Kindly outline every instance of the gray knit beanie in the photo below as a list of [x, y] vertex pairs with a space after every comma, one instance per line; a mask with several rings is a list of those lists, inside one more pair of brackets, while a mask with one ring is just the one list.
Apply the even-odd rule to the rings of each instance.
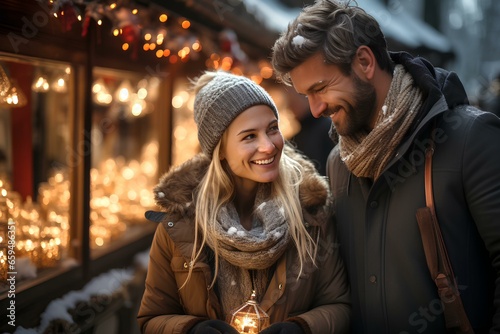
[[258, 105], [266, 105], [270, 107], [277, 118], [279, 118], [277, 109], [271, 97], [263, 88], [246, 77], [218, 71], [220, 72], [209, 72], [201, 76], [198, 80], [198, 82], [206, 80], [206, 76], [213, 76], [213, 78], [200, 89], [196, 95], [194, 103], [194, 120], [198, 127], [198, 137], [202, 151], [211, 158], [215, 147], [230, 124], [240, 113], [253, 106]]

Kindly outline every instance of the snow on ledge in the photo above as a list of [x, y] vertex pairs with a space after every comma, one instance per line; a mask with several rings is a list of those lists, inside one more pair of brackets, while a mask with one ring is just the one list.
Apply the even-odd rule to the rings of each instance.
[[41, 322], [39, 328], [26, 329], [21, 326], [16, 329], [15, 334], [28, 334], [43, 333], [52, 320], [61, 319], [70, 323], [74, 323], [72, 316], [68, 311], [76, 307], [78, 302], [90, 300], [92, 296], [99, 295], [111, 295], [128, 282], [132, 280], [133, 276], [133, 269], [113, 269], [94, 278], [84, 286], [82, 290], [75, 291], [71, 291], [60, 298], [52, 300], [47, 306], [45, 310], [40, 316]]

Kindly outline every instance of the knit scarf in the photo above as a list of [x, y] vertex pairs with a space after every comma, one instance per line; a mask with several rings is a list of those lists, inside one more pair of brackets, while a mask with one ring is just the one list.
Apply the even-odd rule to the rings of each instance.
[[368, 133], [357, 134], [350, 136], [339, 136], [340, 157], [345, 163], [347, 167], [355, 176], [370, 178], [374, 180], [378, 178], [394, 155], [396, 150], [419, 111], [423, 102], [423, 98], [422, 93], [418, 87], [413, 85], [414, 82], [412, 76], [406, 71], [402, 65], [396, 65], [390, 88], [382, 109], [379, 113], [373, 130]]
[[235, 207], [230, 203], [221, 209], [214, 227], [207, 235], [207, 242], [211, 248], [217, 247], [219, 251], [219, 274], [217, 278], [217, 284], [223, 312], [228, 313], [248, 300], [252, 291], [255, 290], [258, 298], [262, 297], [266, 291], [270, 273], [269, 269], [284, 253], [290, 241], [288, 226], [284, 216], [284, 210], [266, 196], [263, 190], [268, 185], [263, 185], [257, 193], [252, 228], [249, 232], [241, 224]]

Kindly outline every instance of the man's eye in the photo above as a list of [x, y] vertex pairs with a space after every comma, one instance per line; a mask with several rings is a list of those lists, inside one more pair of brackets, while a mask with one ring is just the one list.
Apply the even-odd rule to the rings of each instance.
[[328, 86], [324, 86], [320, 88], [315, 92], [320, 93], [324, 93], [326, 91], [327, 87]]

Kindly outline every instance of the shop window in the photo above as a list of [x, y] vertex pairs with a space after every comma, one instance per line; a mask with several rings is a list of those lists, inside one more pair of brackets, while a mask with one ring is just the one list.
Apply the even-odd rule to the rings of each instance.
[[159, 142], [158, 144], [153, 116], [156, 111], [160, 88], [160, 79], [151, 76], [143, 77], [129, 72], [99, 68], [95, 68], [92, 89], [93, 108], [91, 138], [92, 145], [90, 221], [90, 246], [94, 257], [116, 246], [125, 244], [132, 238], [145, 232], [151, 232], [152, 225], [145, 223], [144, 211], [154, 207], [153, 188], [157, 180]]
[[[72, 125], [74, 80], [72, 67], [68, 64], [0, 54], [0, 265], [0, 282], [4, 283], [8, 272], [16, 272], [18, 282], [41, 277], [58, 268], [75, 264], [70, 248], [71, 241], [71, 176], [72, 170], [69, 165], [71, 142], [70, 130]], [[0, 286], [0, 292], [5, 290], [6, 286]], [[15, 263], [7, 260], [15, 259]]]
[[[147, 223], [144, 217], [145, 210], [155, 207], [152, 188], [158, 181], [158, 158], [159, 146], [154, 118], [160, 97], [160, 79], [150, 76], [142, 77], [135, 73], [94, 67], [92, 89], [92, 124], [90, 136], [90, 150], [83, 149], [76, 143], [82, 130], [76, 118], [75, 96], [76, 92], [74, 70], [69, 64], [0, 54], [0, 283], [0, 293], [7, 291], [6, 280], [9, 271], [9, 241], [13, 238], [17, 287], [22, 290], [23, 282], [30, 282], [25, 286], [33, 286], [33, 280], [52, 277], [58, 273], [78, 265], [81, 257], [81, 224], [71, 216], [86, 205], [90, 205], [90, 223], [89, 238], [91, 257], [95, 258], [127, 245], [141, 237], [152, 234], [156, 225]], [[81, 183], [81, 172], [90, 174], [90, 203], [82, 203]], [[75, 152], [91, 155], [91, 170], [82, 170], [81, 159], [75, 158]]]

